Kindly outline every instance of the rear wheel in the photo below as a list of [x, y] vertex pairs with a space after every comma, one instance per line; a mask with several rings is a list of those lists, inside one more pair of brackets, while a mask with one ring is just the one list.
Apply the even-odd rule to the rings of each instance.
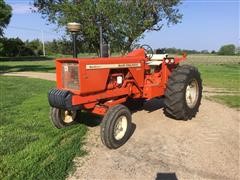
[[164, 112], [166, 115], [176, 119], [182, 120], [186, 120], [191, 119], [196, 116], [197, 111], [198, 112], [201, 101], [202, 95], [202, 81], [200, 77], [200, 73], [198, 72], [197, 68], [187, 65], [183, 65], [176, 68], [172, 73], [168, 80], [168, 83], [167, 88], [165, 94], [165, 105]]
[[55, 127], [60, 128], [64, 128], [64, 127], [72, 125], [76, 123], [79, 117], [80, 112], [79, 111], [75, 111], [65, 110], [57, 108], [52, 107], [50, 111], [51, 120]]
[[122, 105], [117, 105], [115, 106], [110, 108], [104, 117], [101, 124], [101, 139], [104, 145], [111, 149], [115, 149], [123, 145], [128, 140], [131, 135], [131, 114], [129, 110], [126, 106]]

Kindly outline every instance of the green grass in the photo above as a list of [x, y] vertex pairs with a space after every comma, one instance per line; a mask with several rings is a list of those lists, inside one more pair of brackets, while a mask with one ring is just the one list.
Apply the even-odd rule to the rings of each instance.
[[[210, 87], [217, 88], [223, 88], [226, 93], [223, 95], [218, 95], [210, 96], [209, 99], [221, 103], [228, 105], [229, 107], [236, 108], [240, 108], [240, 64], [236, 64], [232, 63], [233, 64], [207, 64], [209, 65], [204, 64], [200, 64], [196, 65], [199, 69], [200, 70], [203, 81], [203, 85]], [[227, 95], [228, 90], [230, 94], [232, 90], [239, 93], [237, 93], [229, 95]]]
[[203, 84], [210, 87], [219, 88], [225, 88], [229, 90], [239, 90], [240, 86], [240, 64], [209, 64], [207, 65], [203, 64], [199, 64], [201, 65], [197, 65], [201, 73], [202, 78], [203, 80]]
[[214, 100], [218, 102], [226, 104], [230, 107], [235, 108], [240, 108], [240, 95], [213, 95], [215, 96], [211, 96], [210, 99], [210, 100]]
[[55, 72], [55, 64], [54, 60], [47, 60], [45, 61], [0, 61], [0, 73], [15, 72], [27, 71], [44, 72]]
[[[218, 88], [223, 88], [225, 93], [227, 94], [221, 95], [214, 95], [209, 97], [210, 100], [214, 100], [214, 101], [228, 105], [229, 107], [236, 108], [240, 108], [240, 64], [207, 64], [209, 65], [202, 64], [197, 65], [197, 66], [200, 70], [204, 85], [209, 87]], [[230, 94], [232, 90], [233, 91], [237, 92], [238, 90], [238, 93], [227, 95], [228, 90]]]
[[189, 55], [188, 54], [186, 63], [189, 63], [197, 65], [200, 64], [231, 64], [239, 64], [240, 62], [240, 56], [226, 56], [212, 55], [196, 54], [194, 55]]
[[55, 83], [43, 80], [25, 78], [9, 77], [0, 76], [0, 90], [1, 94], [0, 105], [0, 173], [0, 179], [64, 179], [72, 168], [73, 163], [72, 161], [75, 156], [81, 156], [85, 154], [85, 152], [82, 148], [86, 127], [83, 125], [72, 126], [61, 130], [54, 128], [49, 119], [49, 107], [47, 99], [47, 93], [50, 88], [55, 86]]
[[[54, 59], [64, 57], [73, 57], [70, 55], [66, 55], [56, 54], [54, 55], [53, 55], [45, 57], [41, 56], [42, 57], [0, 57], [0, 73], [15, 72], [27, 71], [42, 72], [55, 72], [55, 63]], [[94, 53], [80, 53], [78, 56], [78, 57], [83, 58], [92, 57], [96, 57], [96, 54]]]

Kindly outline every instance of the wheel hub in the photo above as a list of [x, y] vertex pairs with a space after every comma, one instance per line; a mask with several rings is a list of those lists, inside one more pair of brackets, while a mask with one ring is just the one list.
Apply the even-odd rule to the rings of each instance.
[[117, 140], [119, 140], [123, 138], [126, 132], [127, 128], [127, 117], [125, 116], [120, 116], [117, 121], [114, 128], [114, 138]]
[[197, 81], [194, 78], [188, 85], [186, 88], [186, 101], [189, 108], [193, 108], [196, 105], [199, 94], [199, 90]]
[[73, 122], [76, 116], [76, 112], [74, 111], [62, 110], [61, 114], [62, 118], [62, 119], [65, 123], [69, 123]]

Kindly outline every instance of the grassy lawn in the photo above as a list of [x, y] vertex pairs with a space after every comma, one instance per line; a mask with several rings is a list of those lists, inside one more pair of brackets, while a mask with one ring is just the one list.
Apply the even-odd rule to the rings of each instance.
[[212, 55], [200, 54], [196, 54], [194, 55], [188, 55], [187, 58], [187, 63], [196, 64], [196, 65], [201, 64], [239, 64], [240, 60], [240, 56], [228, 56]]
[[240, 108], [240, 95], [213, 95], [215, 96], [211, 96], [210, 99], [211, 101], [211, 99], [221, 103], [227, 104], [229, 107], [236, 108]]
[[[240, 64], [207, 64], [209, 65], [202, 64], [197, 65], [197, 66], [200, 70], [203, 81], [203, 85], [210, 87], [217, 88], [223, 88], [226, 93], [223, 95], [218, 95], [210, 96], [209, 99], [212, 100], [228, 105], [229, 107], [240, 108]], [[238, 91], [238, 93], [232, 94], [231, 91]], [[229, 95], [227, 95], [228, 90], [229, 91]]]
[[[71, 55], [67, 55], [55, 54], [57, 55], [53, 55], [45, 57], [0, 57], [0, 73], [15, 72], [26, 71], [45, 72], [55, 72], [55, 63], [54, 59], [64, 57], [68, 57], [66, 58], [72, 57]], [[96, 54], [94, 53], [82, 53], [78, 54], [78, 57], [83, 58], [92, 57], [96, 57]]]
[[0, 73], [15, 72], [27, 71], [44, 72], [55, 72], [55, 64], [54, 60], [42, 60], [40, 61], [0, 61]]
[[239, 105], [240, 97], [240, 56], [228, 56], [206, 55], [189, 55], [186, 62], [183, 63], [186, 64], [191, 64], [197, 67], [201, 73], [201, 76], [203, 80], [203, 85], [206, 86], [214, 88], [223, 88], [225, 92], [231, 91], [237, 91], [239, 92], [234, 94], [232, 93], [228, 95], [224, 92], [224, 95], [220, 95], [210, 96], [208, 99], [223, 103], [229, 106], [229, 107], [240, 108], [240, 103]]
[[208, 65], [200, 64], [196, 66], [199, 68], [203, 80], [203, 84], [210, 87], [221, 88], [225, 88], [228, 90], [239, 90], [240, 86], [240, 64], [210, 64]]
[[0, 76], [0, 148], [0, 179], [64, 179], [68, 173], [67, 172], [72, 169], [73, 162], [72, 161], [75, 156], [81, 156], [85, 154], [82, 148], [85, 133], [87, 129], [84, 125], [79, 125], [66, 128], [61, 130], [54, 128], [49, 120], [49, 107], [47, 99], [47, 93], [50, 88], [55, 86], [55, 83], [43, 80], [35, 79]]

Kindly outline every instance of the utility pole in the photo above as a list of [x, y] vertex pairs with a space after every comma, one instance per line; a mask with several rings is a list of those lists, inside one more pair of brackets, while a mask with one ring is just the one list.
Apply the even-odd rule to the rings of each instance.
[[100, 40], [99, 38], [100, 44], [100, 57], [103, 57], [103, 42], [102, 29], [102, 25], [100, 21], [99, 28], [100, 38], [99, 36]]
[[44, 39], [44, 35], [43, 30], [41, 30], [42, 42], [43, 54], [44, 58], [46, 55], [45, 48]]

